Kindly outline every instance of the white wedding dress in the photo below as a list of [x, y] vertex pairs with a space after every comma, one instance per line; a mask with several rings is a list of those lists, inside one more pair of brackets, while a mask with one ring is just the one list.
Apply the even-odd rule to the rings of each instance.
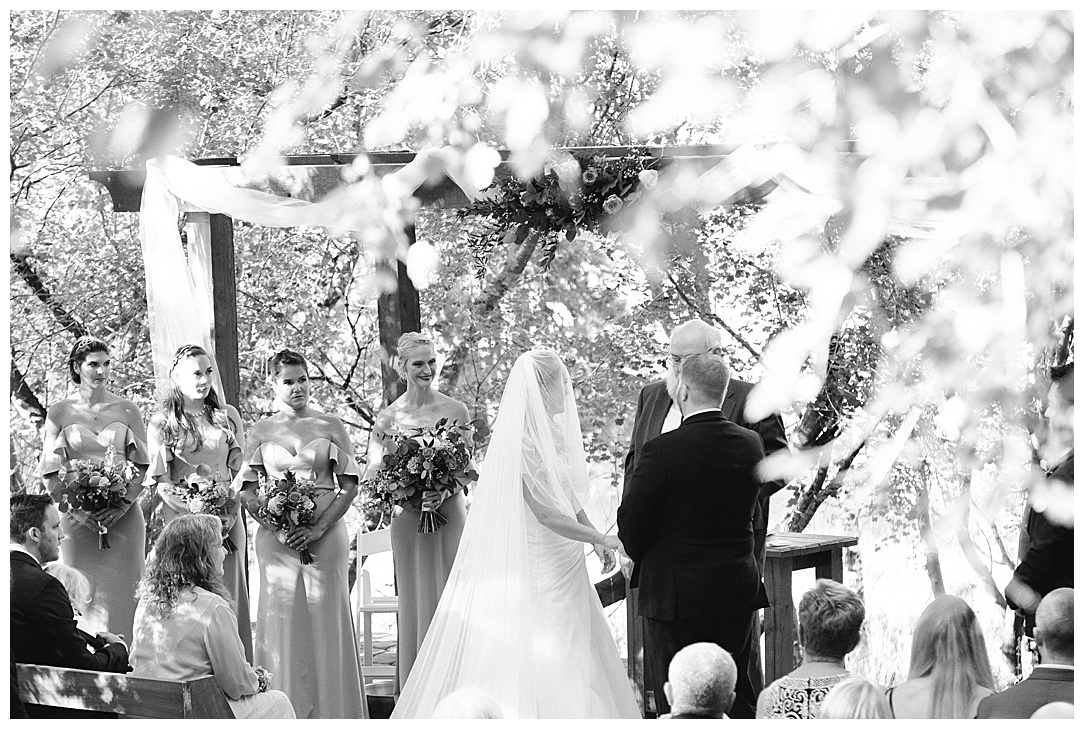
[[439, 700], [459, 689], [475, 689], [497, 702], [506, 718], [641, 719], [634, 695], [598, 597], [586, 571], [583, 543], [563, 538], [539, 523], [522, 497], [525, 486], [537, 502], [573, 519], [589, 495], [583, 446], [568, 372], [554, 353], [536, 349], [519, 357], [510, 374], [452, 572], [413, 668], [391, 718], [430, 718]]

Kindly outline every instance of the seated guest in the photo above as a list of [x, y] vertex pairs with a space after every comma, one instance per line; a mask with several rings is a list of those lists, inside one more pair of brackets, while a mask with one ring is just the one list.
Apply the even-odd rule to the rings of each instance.
[[679, 650], [669, 664], [667, 681], [662, 688], [672, 711], [659, 718], [682, 719], [722, 719], [734, 703], [737, 678], [737, 667], [730, 653], [713, 643], [702, 642], [689, 645]]
[[912, 642], [908, 680], [886, 692], [893, 718], [951, 719], [976, 717], [979, 702], [991, 694], [994, 683], [984, 639], [974, 612], [961, 598], [947, 595], [935, 598], [919, 617]]
[[267, 690], [270, 678], [262, 668], [255, 669], [246, 661], [234, 614], [223, 578], [223, 564], [226, 552], [221, 539], [222, 522], [215, 516], [183, 514], [169, 522], [159, 536], [139, 587], [131, 661], [136, 675], [174, 681], [186, 681], [214, 675], [236, 718], [297, 718], [289, 699], [282, 691]]
[[504, 719], [504, 715], [497, 703], [486, 693], [480, 690], [468, 688], [461, 688], [449, 694], [439, 701], [434, 708], [433, 719]]
[[[59, 545], [64, 536], [58, 509], [49, 495], [20, 493], [12, 496], [10, 502], [10, 560], [11, 564], [10, 637], [13, 662], [122, 673], [128, 671], [128, 650], [121, 637], [107, 632], [98, 633], [101, 647], [95, 652], [88, 651], [88, 640], [78, 629], [68, 594], [61, 582], [43, 570], [43, 565], [59, 558]], [[31, 718], [54, 718], [71, 715], [66, 710], [30, 705], [25, 708]]]
[[1067, 702], [1061, 701], [1047, 704], [1039, 708], [1031, 715], [1030, 719], [1073, 719], [1075, 714], [1074, 708], [1074, 704]]
[[1002, 692], [985, 698], [978, 706], [978, 719], [1023, 719], [1031, 717], [1036, 710], [1049, 703], [1062, 701], [1072, 703], [1074, 694], [1074, 590], [1070, 588], [1058, 588], [1050, 592], [1040, 601], [1035, 616], [1035, 635], [1040, 661], [1028, 678]]
[[858, 645], [865, 613], [863, 603], [856, 593], [838, 582], [821, 578], [813, 588], [804, 594], [799, 604], [798, 638], [803, 650], [803, 662], [798, 668], [767, 686], [758, 699], [756, 718], [784, 718], [803, 719], [816, 718], [820, 702], [834, 686], [851, 675], [845, 667], [845, 656]]
[[887, 719], [892, 718], [883, 688], [860, 676], [853, 675], [832, 688], [820, 703], [818, 719]]
[[[90, 603], [92, 591], [89, 581], [84, 573], [77, 569], [58, 562], [51, 562], [44, 567], [46, 572], [60, 581], [67, 592], [76, 620], [78, 629], [90, 639], [91, 628], [83, 613]], [[88, 641], [97, 648], [96, 639]]]

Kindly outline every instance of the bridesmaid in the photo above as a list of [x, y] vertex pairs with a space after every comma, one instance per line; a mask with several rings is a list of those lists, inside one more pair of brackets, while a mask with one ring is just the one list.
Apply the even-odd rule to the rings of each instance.
[[[125, 505], [90, 513], [70, 510], [62, 516], [62, 527], [66, 537], [61, 543], [61, 562], [83, 572], [90, 581], [92, 592], [90, 604], [85, 614], [89, 623], [98, 630], [106, 630], [124, 636], [131, 636], [136, 605], [135, 590], [142, 576], [145, 553], [145, 523], [142, 511], [136, 504], [148, 463], [145, 428], [136, 404], [107, 391], [111, 361], [108, 347], [102, 340], [85, 335], [77, 340], [68, 358], [69, 374], [78, 387], [76, 394], [54, 404], [48, 409], [43, 437], [42, 476], [46, 491], [59, 500], [60, 472], [71, 460], [82, 459], [103, 462], [108, 446], [114, 446], [117, 462], [126, 458], [135, 465], [139, 476], [128, 484]], [[98, 524], [108, 529], [109, 549], [99, 549]]]
[[[170, 370], [172, 384], [150, 421], [149, 434], [150, 465], [148, 471], [148, 480], [156, 483], [162, 502], [163, 525], [189, 511], [184, 501], [171, 494], [170, 488], [203, 465], [208, 473], [232, 482], [242, 463], [243, 436], [240, 415], [232, 405], [221, 404], [211, 381], [213, 369], [212, 360], [203, 348], [188, 343], [176, 351]], [[231, 541], [238, 548], [225, 556], [224, 581], [234, 603], [239, 636], [248, 662], [253, 660], [247, 577], [247, 545], [243, 519], [239, 519], [240, 501], [232, 513], [225, 519]]]
[[[358, 473], [349, 438], [340, 419], [309, 407], [310, 382], [305, 358], [286, 349], [276, 354], [269, 363], [277, 413], [257, 422], [249, 432], [246, 461], [237, 479], [241, 484], [241, 501], [260, 524], [254, 539], [260, 580], [254, 652], [256, 661], [273, 673], [272, 686], [288, 694], [299, 719], [337, 719], [368, 718], [349, 601], [348, 577], [349, 537], [342, 519], [357, 493]], [[315, 480], [317, 523], [278, 534], [258, 516], [257, 490], [259, 477], [281, 478], [286, 471]], [[301, 565], [299, 551], [307, 548], [314, 558], [313, 564]]]
[[[407, 506], [391, 522], [394, 570], [399, 602], [397, 654], [397, 684], [400, 691], [405, 684], [433, 617], [453, 564], [466, 520], [466, 507], [462, 490], [443, 500], [437, 495], [427, 496], [424, 504]], [[366, 477], [370, 478], [378, 471], [383, 458], [385, 442], [394, 432], [419, 427], [432, 427], [442, 418], [466, 424], [470, 420], [465, 405], [435, 390], [432, 385], [437, 373], [434, 343], [426, 335], [410, 331], [400, 337], [397, 347], [397, 366], [400, 377], [406, 384], [406, 392], [378, 414], [372, 432]], [[418, 533], [420, 510], [418, 506], [437, 510], [447, 518], [448, 522], [432, 533]]]

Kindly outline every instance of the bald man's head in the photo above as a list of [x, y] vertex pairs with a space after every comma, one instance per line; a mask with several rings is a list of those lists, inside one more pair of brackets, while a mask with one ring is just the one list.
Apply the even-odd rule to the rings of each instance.
[[1058, 588], [1047, 594], [1042, 600], [1036, 610], [1035, 623], [1035, 633], [1043, 663], [1059, 663], [1072, 665], [1074, 656], [1074, 590], [1070, 588]]

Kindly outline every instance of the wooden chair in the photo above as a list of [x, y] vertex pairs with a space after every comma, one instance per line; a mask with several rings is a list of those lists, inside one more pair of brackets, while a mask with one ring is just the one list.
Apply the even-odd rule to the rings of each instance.
[[363, 680], [373, 677], [395, 677], [396, 666], [373, 665], [373, 643], [372, 616], [377, 613], [385, 613], [398, 614], [398, 598], [394, 596], [372, 596], [369, 571], [362, 565], [362, 558], [391, 550], [390, 528], [386, 527], [373, 532], [363, 532], [364, 524], [357, 533], [358, 577], [354, 589], [355, 623], [361, 644], [362, 670]]

